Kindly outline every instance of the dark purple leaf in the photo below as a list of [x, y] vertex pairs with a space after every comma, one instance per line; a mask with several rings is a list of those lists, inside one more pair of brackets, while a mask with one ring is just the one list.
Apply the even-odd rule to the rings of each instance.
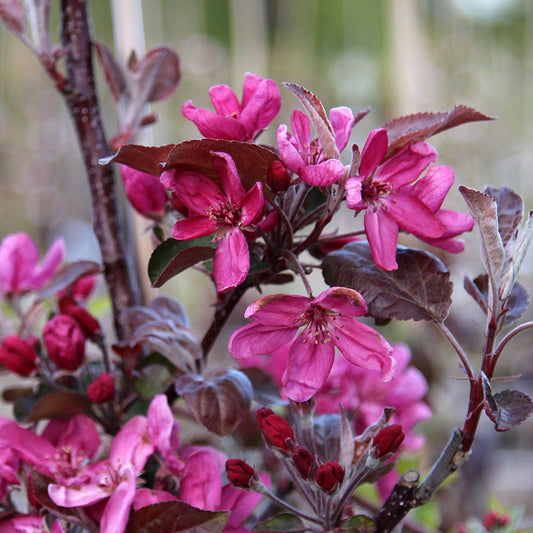
[[284, 83], [284, 85], [296, 95], [304, 107], [308, 114], [318, 136], [324, 155], [326, 159], [335, 159], [339, 157], [339, 153], [336, 145], [334, 132], [323, 106], [321, 102], [317, 96], [303, 87], [293, 83]]
[[249, 411], [253, 397], [253, 390], [251, 382], [243, 372], [233, 369], [220, 369], [209, 373], [204, 377], [192, 374], [187, 374], [180, 377], [176, 384], [176, 390], [183, 398], [196, 419], [210, 431], [220, 436], [228, 435], [232, 433]]
[[428, 252], [401, 247], [398, 247], [396, 257], [399, 269], [392, 271], [384, 271], [374, 263], [368, 243], [363, 241], [348, 244], [341, 250], [329, 253], [322, 263], [324, 279], [328, 285], [352, 288], [362, 294], [368, 307], [369, 314], [376, 318], [394, 318], [400, 320], [413, 320], [442, 321], [446, 318], [451, 303], [452, 285], [450, 274], [443, 263]]
[[333, 414], [323, 414], [314, 416], [314, 436], [317, 448], [317, 455], [325, 462], [339, 459], [342, 428], [342, 420], [339, 414], [335, 413]]
[[153, 287], [160, 287], [168, 280], [190, 267], [200, 262], [214, 258], [216, 248], [216, 244], [211, 243], [210, 237], [202, 237], [204, 238], [195, 239], [188, 241], [180, 241], [173, 239], [168, 239], [158, 246], [150, 258], [148, 268], [148, 273]]
[[116, 61], [111, 51], [102, 43], [98, 41], [94, 43], [96, 50], [98, 59], [103, 71], [108, 86], [115, 102], [119, 102], [124, 97], [129, 97], [129, 91], [124, 71]]
[[31, 411], [28, 418], [28, 422], [35, 422], [42, 419], [65, 418], [69, 418], [75, 415], [89, 412], [91, 407], [91, 403], [87, 397], [81, 394], [75, 392], [57, 391], [45, 395], [38, 399]]
[[178, 55], [174, 50], [167, 46], [160, 46], [149, 51], [137, 66], [136, 75], [142, 97], [144, 101], [149, 102], [159, 101], [168, 98], [174, 93], [178, 86], [181, 79], [180, 59]]
[[101, 271], [101, 267], [98, 263], [90, 261], [77, 261], [75, 262], [67, 263], [56, 273], [45, 287], [37, 293], [38, 300], [42, 300], [53, 296], [63, 289], [65, 289], [81, 278], [87, 276], [99, 274]]
[[19, 0], [0, 0], [0, 18], [8, 28], [19, 35], [24, 35], [26, 28], [26, 12], [23, 3]]
[[354, 126], [366, 116], [371, 110], [371, 108], [365, 108], [367, 109], [356, 111], [354, 114]]
[[493, 395], [486, 377], [483, 382], [485, 411], [488, 417], [493, 421], [496, 431], [501, 432], [512, 429], [520, 424], [529, 417], [533, 409], [533, 402], [529, 396], [521, 391], [511, 390], [505, 390]]
[[[280, 159], [273, 151], [260, 145], [244, 142], [213, 139], [203, 139], [183, 142], [175, 145], [169, 155], [164, 169], [176, 167], [201, 174], [209, 178], [216, 183], [220, 185], [220, 178], [213, 165], [213, 158], [211, 151], [228, 153], [234, 160], [244, 187], [249, 190], [256, 182], [267, 183], [267, 173], [273, 162]], [[269, 189], [265, 187], [265, 193]]]
[[495, 118], [486, 115], [470, 107], [462, 105], [458, 105], [448, 112], [429, 112], [413, 114], [397, 118], [384, 125], [387, 130], [389, 138], [389, 143], [386, 158], [389, 158], [410, 143], [422, 141], [429, 137], [446, 130], [467, 123], [477, 121], [493, 120]]
[[157, 312], [160, 317], [172, 320], [175, 323], [185, 327], [190, 327], [190, 324], [187, 313], [185, 309], [180, 302], [173, 298], [166, 296], [158, 296], [150, 303], [150, 308]]
[[137, 170], [150, 174], [158, 176], [162, 173], [164, 164], [167, 159], [169, 154], [176, 145], [175, 144], [160, 146], [147, 146], [131, 144], [127, 144], [120, 147], [117, 153], [110, 157], [99, 160], [100, 164], [107, 164], [112, 162], [126, 165]]
[[222, 531], [227, 521], [229, 515], [229, 511], [223, 511], [215, 512], [198, 509], [184, 502], [178, 501], [168, 501], [147, 506], [140, 509], [135, 512], [128, 526], [127, 533], [178, 533], [184, 531], [194, 531], [208, 533], [218, 533]]
[[272, 377], [266, 372], [260, 368], [254, 367], [240, 369], [248, 378], [252, 384], [254, 395], [254, 399], [258, 404], [267, 405], [286, 405], [288, 401], [281, 398], [278, 385], [274, 381]]
[[340, 406], [341, 425], [339, 446], [340, 450], [338, 460], [339, 463], [343, 468], [345, 472], [349, 472], [353, 464], [355, 453], [355, 444], [350, 422], [344, 409]]
[[496, 200], [497, 205], [498, 227], [504, 247], [510, 240], [515, 238], [519, 227], [523, 219], [523, 201], [521, 197], [509, 188], [505, 187], [498, 189], [488, 185], [483, 192]]
[[[463, 281], [465, 290], [476, 302], [480, 307], [485, 314], [487, 314], [487, 310], [486, 291], [484, 295], [479, 285], [478, 280], [481, 276], [472, 281], [468, 276], [465, 276]], [[483, 275], [487, 279], [488, 281], [488, 275]], [[485, 282], [485, 287], [487, 284], [487, 280]]]

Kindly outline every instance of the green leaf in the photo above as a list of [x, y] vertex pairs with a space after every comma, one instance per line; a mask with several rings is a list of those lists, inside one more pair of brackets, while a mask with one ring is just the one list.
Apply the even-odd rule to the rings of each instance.
[[293, 529], [301, 529], [303, 526], [301, 519], [289, 513], [280, 513], [274, 517], [257, 525], [252, 531], [259, 533], [259, 532], [268, 531], [272, 533], [277, 532], [289, 532]]
[[157, 247], [150, 258], [148, 266], [148, 274], [153, 287], [160, 287], [168, 280], [190, 267], [200, 262], [214, 258], [216, 248], [216, 244], [211, 243], [211, 238], [208, 236], [200, 238], [184, 241], [180, 241], [172, 238], [165, 241]]
[[372, 533], [376, 530], [376, 525], [375, 521], [371, 518], [367, 516], [363, 515], [356, 515], [342, 525], [341, 532], [342, 530], [349, 531], [355, 533]]

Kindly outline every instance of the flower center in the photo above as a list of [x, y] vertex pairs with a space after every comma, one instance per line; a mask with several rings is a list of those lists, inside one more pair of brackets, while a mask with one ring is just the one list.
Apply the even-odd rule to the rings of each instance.
[[336, 329], [335, 323], [337, 313], [326, 309], [318, 305], [311, 305], [310, 309], [303, 313], [300, 318], [301, 322], [305, 327], [301, 334], [306, 336], [305, 342], [311, 339], [314, 344], [322, 343], [323, 344], [331, 340], [331, 328]]
[[83, 450], [76, 450], [69, 446], [63, 446], [62, 448], [58, 448], [54, 454], [54, 458], [56, 462], [56, 472], [66, 478], [75, 477], [79, 472], [85, 462], [87, 457]]
[[361, 193], [362, 199], [365, 204], [371, 204], [375, 209], [379, 207], [384, 208], [384, 203], [381, 197], [394, 193], [394, 186], [388, 182], [379, 182], [371, 179], [371, 180], [363, 184]]
[[224, 204], [220, 204], [211, 207], [208, 211], [208, 215], [218, 229], [227, 226], [238, 227], [241, 223], [241, 216], [240, 209], [234, 207], [229, 203]]
[[318, 139], [317, 137], [308, 145], [303, 146], [300, 152], [303, 158], [308, 165], [313, 165], [321, 163], [324, 160], [323, 151]]

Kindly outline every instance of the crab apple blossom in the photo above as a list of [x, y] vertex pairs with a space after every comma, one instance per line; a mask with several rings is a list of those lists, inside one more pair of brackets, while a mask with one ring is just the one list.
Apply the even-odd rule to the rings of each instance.
[[[287, 168], [296, 174], [306, 183], [313, 186], [324, 187], [337, 183], [345, 174], [345, 167], [339, 159], [326, 158], [318, 138], [311, 141], [310, 120], [301, 110], [294, 110], [291, 117], [292, 137], [288, 132], [287, 125], [280, 125], [277, 132], [277, 138], [280, 155]], [[339, 154], [343, 150], [348, 142], [355, 120], [352, 110], [347, 107], [339, 107], [330, 109], [330, 120], [335, 137], [335, 143]]]
[[349, 208], [358, 211], [364, 210], [364, 224], [366, 234], [375, 263], [385, 270], [394, 270], [398, 268], [395, 257], [400, 228], [431, 244], [456, 253], [463, 249], [463, 244], [453, 239], [460, 234], [473, 228], [473, 219], [465, 214], [441, 209], [442, 203], [453, 183], [454, 177], [453, 171], [447, 166], [433, 166], [424, 177], [418, 181], [419, 177], [438, 156], [437, 152], [428, 144], [423, 142], [412, 143], [383, 163], [388, 148], [388, 135], [386, 129], [380, 128], [371, 132], [362, 151], [358, 174], [346, 181], [346, 201]]
[[161, 181], [166, 188], [174, 191], [189, 210], [189, 217], [174, 224], [171, 235], [177, 240], [187, 240], [214, 234], [213, 242], [218, 243], [214, 260], [214, 278], [218, 291], [222, 292], [241, 284], [247, 276], [250, 266], [250, 258], [247, 240], [244, 230], [259, 222], [263, 218], [265, 207], [262, 185], [259, 181], [247, 191], [243, 188], [235, 163], [229, 154], [221, 152], [212, 152], [213, 164], [221, 179], [221, 188], [206, 177], [194, 172], [172, 169], [164, 172], [161, 177]]
[[209, 138], [242, 141], [246, 142], [254, 140], [272, 121], [278, 113], [281, 107], [281, 95], [275, 81], [268, 79], [263, 79], [253, 73], [247, 73], [244, 80], [242, 102], [239, 101], [234, 91], [228, 86], [223, 84], [211, 87], [209, 93], [215, 112], [203, 108], [197, 109], [191, 100], [186, 101], [182, 108], [182, 112], [185, 117], [193, 122], [204, 137]]
[[229, 342], [229, 350], [232, 356], [239, 359], [271, 353], [280, 348], [286, 347], [288, 351], [287, 366], [282, 379], [285, 394], [292, 400], [305, 401], [312, 397], [322, 386], [330, 373], [335, 357], [335, 346], [350, 363], [368, 369], [379, 370], [382, 380], [389, 381], [393, 378], [396, 361], [389, 355], [393, 348], [373, 329], [355, 319], [366, 314], [367, 308], [361, 295], [354, 290], [342, 287], [332, 287], [315, 298], [280, 294], [261, 298], [247, 308], [244, 316], [254, 321], [234, 331]]
[[55, 239], [41, 263], [39, 260], [39, 251], [30, 236], [22, 232], [7, 235], [0, 245], [0, 291], [5, 294], [19, 294], [42, 288], [51, 278], [56, 271], [64, 256], [65, 247], [63, 239]]

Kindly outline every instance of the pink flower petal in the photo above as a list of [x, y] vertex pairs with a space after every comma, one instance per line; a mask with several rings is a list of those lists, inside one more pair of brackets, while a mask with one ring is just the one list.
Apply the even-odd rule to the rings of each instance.
[[85, 483], [81, 485], [63, 486], [65, 485], [51, 484], [48, 487], [48, 493], [53, 502], [57, 505], [65, 507], [82, 507], [90, 505], [100, 501], [110, 496], [111, 492], [98, 481], [90, 483]]
[[147, 424], [147, 419], [143, 416], [139, 415], [130, 419], [113, 439], [110, 455], [110, 459], [113, 466], [116, 470], [121, 470], [126, 465], [132, 465], [136, 476], [142, 471], [148, 458], [153, 452], [154, 446], [148, 441]]
[[237, 286], [245, 280], [249, 270], [250, 266], [249, 250], [247, 241], [243, 233], [238, 229], [231, 227], [225, 237], [219, 243], [215, 253], [214, 266], [214, 277], [217, 287], [217, 291], [221, 292]]
[[332, 287], [321, 293], [312, 303], [317, 304], [324, 308], [338, 313], [345, 316], [354, 317], [364, 316], [367, 312], [367, 307], [362, 296], [355, 290], [344, 287]]
[[301, 148], [299, 149], [306, 152], [309, 151], [311, 142], [310, 129], [310, 121], [306, 114], [296, 108], [291, 115], [291, 126], [293, 134], [297, 144]]
[[365, 178], [373, 174], [385, 156], [388, 144], [388, 136], [387, 131], [383, 128], [379, 129], [376, 129], [371, 132], [364, 146], [361, 156], [361, 161], [359, 169], [359, 175]]
[[253, 73], [247, 72], [244, 79], [243, 85], [242, 108], [244, 109], [248, 104], [257, 90], [263, 79], [259, 76]]
[[185, 117], [194, 122], [199, 131], [204, 137], [209, 138], [231, 140], [245, 141], [249, 140], [246, 129], [242, 123], [236, 118], [228, 116], [218, 115], [207, 109], [196, 109], [190, 101], [185, 103], [182, 108], [182, 112]]
[[189, 240], [210, 235], [216, 231], [216, 227], [210, 218], [203, 216], [195, 216], [182, 220], [178, 220], [174, 225], [172, 229], [172, 237], [178, 240]]
[[166, 491], [143, 488], [139, 488], [141, 489], [137, 489], [133, 503], [134, 510], [136, 511], [144, 507], [158, 503], [161, 503], [171, 501], [180, 501], [177, 497]]
[[306, 164], [296, 144], [291, 141], [291, 137], [287, 129], [286, 125], [283, 124], [278, 127], [277, 134], [277, 140], [280, 156], [287, 168], [294, 173], [298, 173], [299, 169]]
[[173, 435], [179, 433], [179, 423], [175, 419], [169, 406], [166, 395], [162, 394], [157, 394], [152, 400], [148, 409], [147, 416], [147, 428], [150, 441], [161, 455], [165, 458], [174, 451], [175, 447], [179, 446], [179, 442], [175, 442]]
[[350, 138], [351, 133], [355, 120], [352, 110], [348, 107], [343, 106], [341, 107], [336, 107], [331, 109], [329, 114], [330, 122], [333, 128], [335, 135], [335, 140], [337, 148], [340, 154], [344, 150]]
[[424, 177], [417, 181], [409, 191], [409, 194], [416, 197], [428, 207], [432, 212], [436, 212], [440, 208], [454, 181], [454, 172], [450, 167], [438, 165], [430, 168]]
[[238, 98], [232, 89], [228, 86], [224, 84], [214, 86], [209, 89], [209, 95], [215, 111], [219, 115], [237, 117], [241, 111], [241, 107]]
[[334, 159], [330, 159], [318, 164], [301, 167], [298, 173], [302, 180], [309, 185], [319, 187], [326, 187], [336, 183], [345, 175], [345, 168], [341, 161]]
[[41, 288], [54, 274], [57, 268], [63, 259], [65, 252], [65, 244], [63, 238], [59, 238], [54, 240], [50, 248], [43, 259], [41, 265], [37, 266], [33, 274], [33, 288]]
[[354, 210], [362, 210], [367, 208], [367, 206], [362, 200], [362, 185], [361, 181], [357, 178], [349, 178], [346, 182], [345, 186], [346, 194], [346, 203], [348, 208]]
[[242, 201], [241, 218], [242, 225], [245, 227], [253, 224], [260, 219], [265, 209], [265, 202], [263, 192], [263, 185], [258, 181], [252, 188], [248, 190]]
[[397, 223], [380, 210], [367, 209], [365, 212], [364, 223], [366, 233], [374, 261], [380, 267], [385, 270], [396, 270], [398, 267], [396, 260], [396, 253], [399, 229]]
[[135, 477], [132, 470], [129, 470], [123, 474], [127, 478], [117, 486], [112, 493], [106, 505], [100, 524], [100, 533], [124, 533], [129, 517], [130, 511], [135, 495], [136, 488]]
[[234, 161], [229, 154], [222, 152], [211, 152], [213, 159], [213, 165], [221, 179], [222, 188], [227, 198], [233, 206], [240, 206], [242, 202], [245, 192]]
[[245, 318], [253, 318], [261, 324], [286, 327], [292, 327], [296, 328], [303, 323], [298, 320], [301, 314], [310, 309], [310, 302], [309, 297], [281, 294], [271, 295], [260, 298], [248, 307], [245, 312]]

